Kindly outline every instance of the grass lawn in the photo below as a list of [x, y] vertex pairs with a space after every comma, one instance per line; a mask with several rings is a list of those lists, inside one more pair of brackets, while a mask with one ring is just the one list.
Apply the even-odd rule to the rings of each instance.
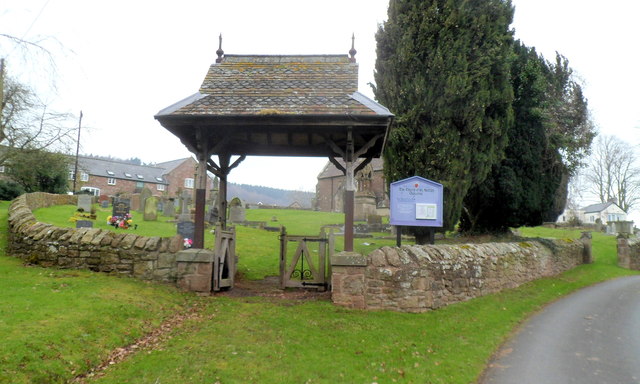
[[[19, 382], [56, 382], [47, 377], [69, 377], [71, 370], [78, 372], [95, 363], [109, 348], [121, 344], [159, 322], [162, 317], [189, 304], [187, 297], [204, 304], [203, 316], [187, 322], [184, 327], [174, 330], [173, 337], [153, 350], [142, 351], [109, 368], [104, 376], [88, 381], [100, 383], [345, 383], [474, 383], [490, 357], [518, 324], [547, 303], [579, 288], [612, 278], [637, 273], [618, 268], [615, 264], [615, 238], [595, 233], [593, 240], [594, 264], [580, 266], [556, 278], [539, 280], [515, 289], [457, 304], [424, 314], [406, 314], [380, 311], [368, 312], [339, 308], [326, 301], [296, 301], [259, 297], [235, 298], [216, 296], [203, 298], [181, 295], [164, 286], [139, 284], [132, 280], [75, 271], [60, 271], [21, 267], [19, 262], [5, 257], [0, 258], [2, 275], [16, 276], [10, 285], [20, 287], [10, 305], [18, 306], [32, 299], [33, 290], [54, 300], [68, 287], [57, 288], [49, 283], [64, 278], [69, 287], [80, 286], [84, 279], [104, 280], [109, 292], [126, 292], [121, 283], [131, 284], [138, 290], [148, 289], [150, 293], [136, 292], [132, 297], [122, 293], [112, 295], [108, 309], [101, 309], [104, 300], [96, 299], [94, 305], [82, 304], [85, 296], [96, 298], [80, 288], [72, 294], [80, 296], [79, 301], [58, 303], [48, 314], [65, 312], [61, 323], [41, 314], [36, 321], [14, 320], [13, 309], [0, 316], [0, 333], [22, 335], [9, 349], [0, 349], [0, 378], [14, 377], [22, 359], [8, 352], [36, 338], [40, 349], [33, 356], [50, 356], [51, 364], [32, 364]], [[277, 234], [238, 226], [238, 246], [241, 262], [245, 260], [243, 273], [257, 277], [277, 267]], [[520, 231], [527, 236], [578, 238], [580, 231], [564, 231], [541, 228], [524, 228]], [[93, 336], [92, 332], [72, 330], [85, 326], [81, 315], [94, 318], [111, 317], [110, 311], [117, 313], [107, 326], [100, 324], [101, 337]], [[299, 234], [293, 219], [282, 214], [275, 215], [294, 234]], [[68, 341], [63, 336], [49, 336], [49, 327], [54, 335], [61, 329], [71, 329], [74, 334]], [[85, 364], [78, 357], [71, 366], [65, 356], [88, 355]], [[6, 370], [4, 361], [15, 361], [12, 370]], [[272, 213], [266, 213], [268, 220], [250, 217], [248, 212], [248, 219], [270, 221]], [[63, 275], [57, 278], [46, 278], [47, 274]], [[268, 233], [272, 241], [258, 237]], [[32, 327], [39, 322], [44, 324], [38, 330]], [[49, 285], [33, 287], [45, 280]], [[7, 323], [16, 323], [12, 328], [5, 328]], [[93, 338], [85, 342], [84, 333]], [[2, 285], [3, 290], [18, 290]], [[92, 291], [103, 292], [97, 285]], [[325, 221], [308, 218], [302, 221]], [[48, 355], [47, 347], [55, 350]]]
[[[171, 287], [84, 271], [48, 269], [36, 267], [24, 267], [19, 259], [8, 257], [2, 252], [0, 259], [0, 332], [2, 339], [0, 346], [0, 383], [62, 383], [102, 361], [115, 348], [126, 345], [157, 326], [167, 317], [186, 309], [196, 300], [193, 296], [181, 293]], [[0, 246], [5, 250], [6, 244], [8, 202], [0, 202]]]

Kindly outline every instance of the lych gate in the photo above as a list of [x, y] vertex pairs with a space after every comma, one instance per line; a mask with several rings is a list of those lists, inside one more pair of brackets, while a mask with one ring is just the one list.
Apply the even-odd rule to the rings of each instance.
[[[389, 110], [357, 91], [358, 68], [353, 44], [349, 55], [225, 55], [220, 46], [217, 52], [218, 58], [211, 66], [198, 92], [160, 111], [155, 117], [161, 125], [175, 135], [196, 157], [199, 163], [196, 180], [195, 223], [194, 248], [204, 248], [204, 219], [207, 170], [219, 177], [218, 211], [221, 229], [226, 230], [227, 179], [228, 173], [248, 156], [296, 156], [327, 157], [346, 174], [344, 251], [353, 251], [353, 233], [355, 173], [372, 159], [381, 155], [389, 126], [393, 118]], [[366, 159], [356, 167], [356, 158]], [[344, 161], [344, 167], [335, 158], [340, 156]], [[233, 163], [232, 156], [239, 156]]]

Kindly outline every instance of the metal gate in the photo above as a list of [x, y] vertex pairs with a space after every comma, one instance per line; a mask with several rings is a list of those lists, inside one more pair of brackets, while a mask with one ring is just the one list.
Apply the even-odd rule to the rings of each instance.
[[[327, 290], [330, 285], [330, 257], [333, 253], [334, 247], [334, 240], [333, 233], [326, 234], [323, 229], [319, 236], [310, 236], [290, 235], [286, 233], [286, 228], [282, 226], [280, 234], [280, 284], [282, 289], [289, 287], [315, 288], [321, 291]], [[297, 246], [295, 251], [290, 259], [288, 257], [288, 243], [295, 242]], [[317, 250], [310, 251], [309, 243], [317, 243]]]

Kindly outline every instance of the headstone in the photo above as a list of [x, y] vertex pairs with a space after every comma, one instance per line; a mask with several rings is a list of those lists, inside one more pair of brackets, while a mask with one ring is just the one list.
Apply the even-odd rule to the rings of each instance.
[[141, 205], [140, 194], [131, 194], [130, 197], [130, 209], [135, 211], [139, 211], [141, 209]]
[[177, 223], [177, 234], [181, 236], [185, 239], [188, 238], [188, 239], [192, 239], [194, 238], [195, 230], [195, 225], [193, 222], [189, 221], [181, 221]]
[[115, 216], [122, 217], [130, 213], [130, 200], [128, 199], [118, 199], [114, 201], [112, 211], [112, 216]]
[[173, 217], [175, 216], [175, 203], [173, 199], [171, 199], [165, 203], [163, 207], [163, 214], [164, 216]]
[[186, 190], [181, 193], [181, 199], [180, 214], [178, 220], [181, 221], [191, 221], [192, 217], [190, 211], [190, 206], [192, 198], [191, 191]]
[[218, 218], [218, 208], [215, 206], [210, 206], [206, 213], [205, 218], [206, 221], [213, 224], [217, 222]]
[[153, 196], [152, 196], [145, 199], [145, 203], [143, 219], [145, 221], [156, 221], [157, 219], [157, 212], [158, 198]]
[[109, 202], [108, 200], [104, 200], [99, 204], [101, 204], [101, 208], [108, 208], [109, 206]]
[[234, 197], [229, 204], [229, 221], [233, 223], [241, 223], [246, 221], [246, 210], [241, 200], [237, 197]]
[[77, 206], [78, 210], [82, 209], [82, 211], [87, 212], [91, 212], [92, 196], [90, 195], [81, 194], [77, 196]]
[[146, 200], [152, 196], [152, 193], [150, 189], [145, 187], [146, 188], [143, 188], [140, 194], [140, 205], [139, 210], [142, 214], [146, 209]]
[[76, 228], [93, 228], [93, 221], [87, 220], [77, 220], [76, 223]]

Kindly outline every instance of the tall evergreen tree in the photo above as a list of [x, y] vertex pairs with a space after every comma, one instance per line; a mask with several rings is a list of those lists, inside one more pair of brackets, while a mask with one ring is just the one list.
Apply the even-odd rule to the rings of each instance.
[[514, 226], [542, 224], [546, 212], [552, 207], [553, 197], [561, 182], [561, 173], [557, 167], [559, 160], [551, 149], [546, 135], [545, 120], [545, 109], [548, 84], [545, 75], [546, 67], [534, 50], [517, 42], [513, 45], [515, 54], [512, 64], [512, 82], [514, 93], [513, 107], [515, 122], [507, 132], [509, 142], [505, 152], [505, 158], [493, 167], [486, 180], [472, 187], [464, 200], [464, 212], [461, 219], [460, 229], [464, 231], [502, 231]]
[[516, 42], [514, 46], [514, 57], [512, 65], [512, 82], [514, 93], [513, 108], [516, 122], [507, 132], [509, 143], [505, 151], [505, 157], [500, 163], [495, 165], [485, 181], [471, 188], [464, 202], [465, 207], [460, 226], [461, 230], [478, 232], [495, 231], [504, 231], [511, 227], [539, 225], [545, 221], [555, 220], [564, 207], [566, 200], [568, 178], [579, 166], [594, 136], [588, 117], [588, 111], [579, 86], [571, 78], [571, 71], [565, 59], [557, 60], [555, 64], [548, 62], [533, 49]]
[[[377, 99], [397, 115], [388, 139], [385, 154], [385, 171], [387, 180], [393, 181], [416, 175], [422, 176], [442, 183], [445, 189], [444, 210], [445, 229], [452, 229], [459, 219], [463, 199], [470, 187], [483, 181], [494, 164], [501, 159], [506, 142], [506, 130], [512, 122], [512, 93], [509, 76], [509, 61], [513, 38], [509, 27], [513, 17], [513, 9], [510, 0], [390, 0], [388, 19], [377, 31], [377, 55], [374, 92]], [[424, 240], [424, 233], [417, 228], [415, 232], [418, 241]]]

